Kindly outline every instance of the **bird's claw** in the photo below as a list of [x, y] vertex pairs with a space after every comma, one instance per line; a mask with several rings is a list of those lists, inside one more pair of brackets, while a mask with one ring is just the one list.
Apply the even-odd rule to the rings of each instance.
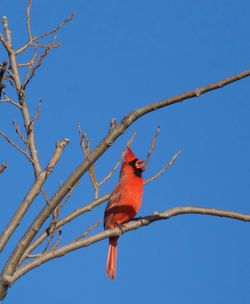
[[121, 224], [116, 227], [118, 227], [120, 232], [120, 237], [124, 232], [124, 228], [125, 228], [123, 224]]

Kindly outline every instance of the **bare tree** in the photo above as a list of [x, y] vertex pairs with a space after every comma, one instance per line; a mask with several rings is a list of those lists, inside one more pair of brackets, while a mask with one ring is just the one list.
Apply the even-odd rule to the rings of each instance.
[[[248, 70], [193, 90], [149, 104], [134, 110], [123, 117], [119, 123], [114, 120], [110, 121], [110, 128], [105, 136], [96, 147], [90, 150], [90, 142], [86, 135], [79, 126], [80, 142], [84, 155], [84, 159], [54, 193], [50, 199], [43, 189], [48, 177], [55, 168], [65, 147], [69, 144], [69, 140], [65, 138], [57, 142], [52, 156], [47, 165], [43, 167], [40, 160], [36, 142], [35, 125], [39, 118], [42, 101], [38, 103], [35, 117], [31, 117], [30, 110], [26, 97], [26, 90], [35, 76], [42, 64], [44, 59], [51, 50], [62, 46], [57, 43], [55, 33], [72, 20], [76, 14], [71, 15], [60, 24], [51, 30], [42, 34], [34, 35], [31, 26], [31, 10], [32, 0], [29, 0], [26, 10], [27, 18], [27, 31], [29, 39], [18, 49], [13, 49], [12, 34], [6, 15], [2, 17], [3, 30], [0, 36], [0, 40], [6, 52], [6, 58], [0, 66], [0, 103], [7, 103], [21, 111], [24, 127], [24, 133], [16, 121], [12, 124], [22, 143], [22, 147], [1, 130], [1, 136], [30, 162], [34, 172], [34, 178], [28, 191], [16, 210], [13, 211], [13, 215], [0, 237], [0, 252], [4, 249], [15, 231], [23, 222], [24, 216], [36, 198], [40, 193], [44, 196], [46, 203], [42, 209], [33, 219], [32, 223], [27, 229], [21, 240], [13, 240], [15, 248], [6, 261], [0, 276], [0, 299], [4, 298], [8, 289], [15, 281], [28, 272], [52, 259], [62, 256], [70, 252], [120, 234], [122, 230], [118, 228], [87, 236], [89, 232], [99, 225], [99, 222], [91, 226], [82, 234], [67, 245], [60, 246], [60, 231], [61, 227], [90, 210], [107, 201], [111, 193], [99, 197], [99, 189], [113, 174], [122, 160], [123, 154], [107, 176], [98, 182], [95, 172], [95, 163], [124, 132], [136, 121], [152, 111], [194, 98], [213, 90], [220, 89], [244, 78], [250, 76], [250, 70]], [[166, 219], [177, 215], [192, 214], [208, 215], [231, 218], [235, 220], [250, 221], [250, 215], [232, 211], [190, 206], [180, 206], [162, 212], [158, 212], [130, 222], [123, 227], [123, 233], [148, 225], [155, 221]], [[94, 197], [91, 202], [62, 218], [60, 216], [60, 211], [64, 206], [77, 186], [80, 179], [88, 172], [94, 191]], [[178, 151], [169, 162], [154, 176], [144, 182], [148, 183], [157, 178], [173, 164], [179, 154]], [[31, 57], [27, 62], [17, 63], [17, 57], [27, 51], [32, 53]], [[157, 136], [160, 130], [158, 129], [152, 140], [146, 164], [154, 148]], [[35, 249], [43, 243], [45, 248], [39, 253], [34, 253]], [[4, 174], [7, 165], [4, 161], [0, 167], [0, 173]], [[46, 222], [48, 227], [43, 231], [42, 226]], [[58, 236], [56, 240], [56, 231], [59, 231]], [[126, 144], [130, 145], [133, 138]], [[54, 239], [53, 247], [50, 245]], [[51, 38], [49, 43], [47, 38]]]

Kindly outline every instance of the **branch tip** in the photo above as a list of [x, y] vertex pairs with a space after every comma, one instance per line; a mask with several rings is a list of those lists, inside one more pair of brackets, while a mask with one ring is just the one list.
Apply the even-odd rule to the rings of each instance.
[[2, 165], [0, 167], [0, 174], [3, 173], [3, 172], [7, 167], [8, 166], [6, 162], [2, 163]]

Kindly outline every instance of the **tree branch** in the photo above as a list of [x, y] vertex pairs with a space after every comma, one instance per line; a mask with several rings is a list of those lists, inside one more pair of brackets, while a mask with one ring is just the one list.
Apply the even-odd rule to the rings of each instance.
[[[98, 206], [109, 199], [111, 194], [112, 193], [109, 193], [97, 199], [82, 207], [75, 210], [71, 213], [56, 223], [54, 228], [55, 230], [60, 228], [66, 224], [70, 222], [77, 217], [85, 213], [90, 211], [94, 208]], [[20, 262], [20, 263], [26, 259], [30, 254], [30, 253], [38, 247], [48, 236], [48, 231], [46, 228], [37, 239], [32, 243], [31, 244], [25, 252]]]
[[0, 169], [0, 174], [2, 174], [7, 167], [8, 166], [6, 162], [5, 162], [1, 164]]
[[[178, 215], [191, 214], [209, 215], [214, 216], [229, 218], [246, 222], [250, 222], [250, 215], [232, 211], [209, 208], [194, 206], [180, 206], [161, 212], [155, 212], [151, 215], [138, 219], [133, 220], [126, 224], [122, 225], [122, 234], [139, 228], [145, 226], [147, 226], [156, 221], [170, 219], [170, 218]], [[121, 236], [121, 230], [118, 226], [118, 228], [107, 230], [85, 238], [74, 241], [53, 251], [48, 252], [38, 256], [37, 258], [19, 267], [11, 279], [11, 284], [28, 272], [33, 269], [55, 258], [63, 256], [67, 254], [80, 248], [86, 247], [92, 244], [114, 236]]]
[[[35, 75], [36, 71], [42, 64], [43, 60], [48, 54], [52, 48], [58, 48], [63, 44], [55, 44], [56, 40], [56, 36], [51, 43], [45, 46], [45, 50], [36, 60], [35, 57], [32, 57], [32, 58], [29, 63], [30, 63], [29, 68], [24, 81], [23, 88], [24, 89], [26, 89], [27, 86], [31, 80]], [[36, 43], [35, 47], [39, 46], [37, 44]], [[36, 53], [34, 53], [34, 56], [36, 56]], [[33, 67], [34, 63], [36, 65]], [[40, 48], [41, 46], [39, 44]]]
[[24, 253], [35, 236], [49, 216], [73, 186], [78, 182], [81, 177], [93, 164], [112, 144], [113, 142], [125, 132], [128, 127], [138, 119], [146, 114], [158, 109], [169, 106], [182, 101], [193, 98], [210, 91], [221, 88], [234, 82], [250, 76], [250, 70], [247, 70], [240, 73], [208, 85], [181, 94], [143, 107], [135, 110], [123, 118], [121, 122], [109, 130], [108, 134], [104, 138], [88, 156], [75, 170], [66, 180], [52, 197], [49, 202], [38, 215], [30, 226], [10, 257], [5, 266], [3, 271], [3, 275], [8, 277], [13, 275]]
[[156, 141], [158, 136], [160, 132], [160, 126], [158, 126], [155, 134], [152, 139], [151, 144], [151, 146], [147, 154], [147, 157], [144, 163], [144, 168], [146, 169], [147, 166], [149, 162], [150, 157], [155, 148], [156, 144]]
[[31, 10], [32, 0], [29, 0], [28, 4], [26, 8], [27, 20], [27, 27], [28, 35], [31, 42], [32, 40], [31, 25], [30, 23], [31, 19], [30, 8]]
[[158, 172], [153, 176], [144, 181], [144, 184], [146, 184], [154, 180], [155, 179], [156, 179], [170, 167], [173, 165], [176, 159], [181, 153], [179, 150], [178, 152], [176, 152], [170, 161]]
[[15, 85], [17, 92], [21, 111], [23, 118], [26, 131], [27, 135], [30, 139], [29, 144], [29, 148], [33, 166], [36, 178], [41, 172], [41, 167], [36, 146], [34, 132], [29, 128], [31, 121], [29, 112], [26, 101], [25, 92], [22, 87], [19, 73], [17, 64], [15, 51], [12, 47], [11, 33], [9, 29], [7, 18], [3, 15], [2, 20], [3, 26], [5, 31], [6, 37], [5, 43], [1, 40], [8, 54]]
[[76, 13], [74, 12], [62, 22], [57, 26], [53, 29], [49, 31], [39, 35], [32, 37], [30, 27], [30, 10], [31, 2], [33, 2], [29, 0], [29, 4], [27, 8], [27, 24], [29, 37], [29, 41], [23, 46], [14, 52], [17, 55], [21, 53], [27, 49], [29, 47], [35, 44], [35, 42], [44, 38], [48, 36], [53, 34], [58, 31], [65, 25], [68, 23], [75, 17]]
[[56, 164], [60, 158], [62, 151], [65, 148], [69, 141], [65, 139], [57, 143], [55, 151], [46, 169], [40, 173], [34, 182], [29, 191], [21, 203], [10, 221], [2, 233], [0, 237], [0, 253], [7, 243], [9, 239], [14, 232], [17, 227], [20, 223], [23, 217], [38, 194], [40, 193], [41, 189], [47, 178], [53, 170]]
[[0, 134], [6, 141], [20, 152], [26, 156], [28, 160], [32, 162], [32, 160], [30, 156], [27, 151], [26, 151], [21, 148], [13, 141], [2, 131], [0, 129]]
[[21, 109], [21, 106], [12, 99], [7, 97], [7, 96], [3, 91], [3, 95], [6, 97], [4, 99], [0, 99], [0, 103], [6, 103], [4, 102], [9, 103], [15, 106], [20, 109]]
[[20, 129], [19, 125], [18, 124], [14, 119], [12, 122], [15, 128], [15, 130], [22, 142], [27, 146], [27, 141], [24, 136], [21, 130]]
[[6, 93], [3, 91], [2, 90], [2, 94], [4, 98], [5, 99], [0, 99], [0, 102], [8, 102], [12, 104], [14, 106], [20, 109], [22, 108], [19, 103], [15, 102], [12, 98], [8, 97]]

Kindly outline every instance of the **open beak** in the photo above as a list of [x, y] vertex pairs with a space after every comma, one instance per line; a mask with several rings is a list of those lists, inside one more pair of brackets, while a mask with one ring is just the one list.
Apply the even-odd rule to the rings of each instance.
[[144, 160], [137, 160], [136, 163], [136, 168], [142, 170], [146, 169], [145, 168], [143, 164], [144, 162]]

